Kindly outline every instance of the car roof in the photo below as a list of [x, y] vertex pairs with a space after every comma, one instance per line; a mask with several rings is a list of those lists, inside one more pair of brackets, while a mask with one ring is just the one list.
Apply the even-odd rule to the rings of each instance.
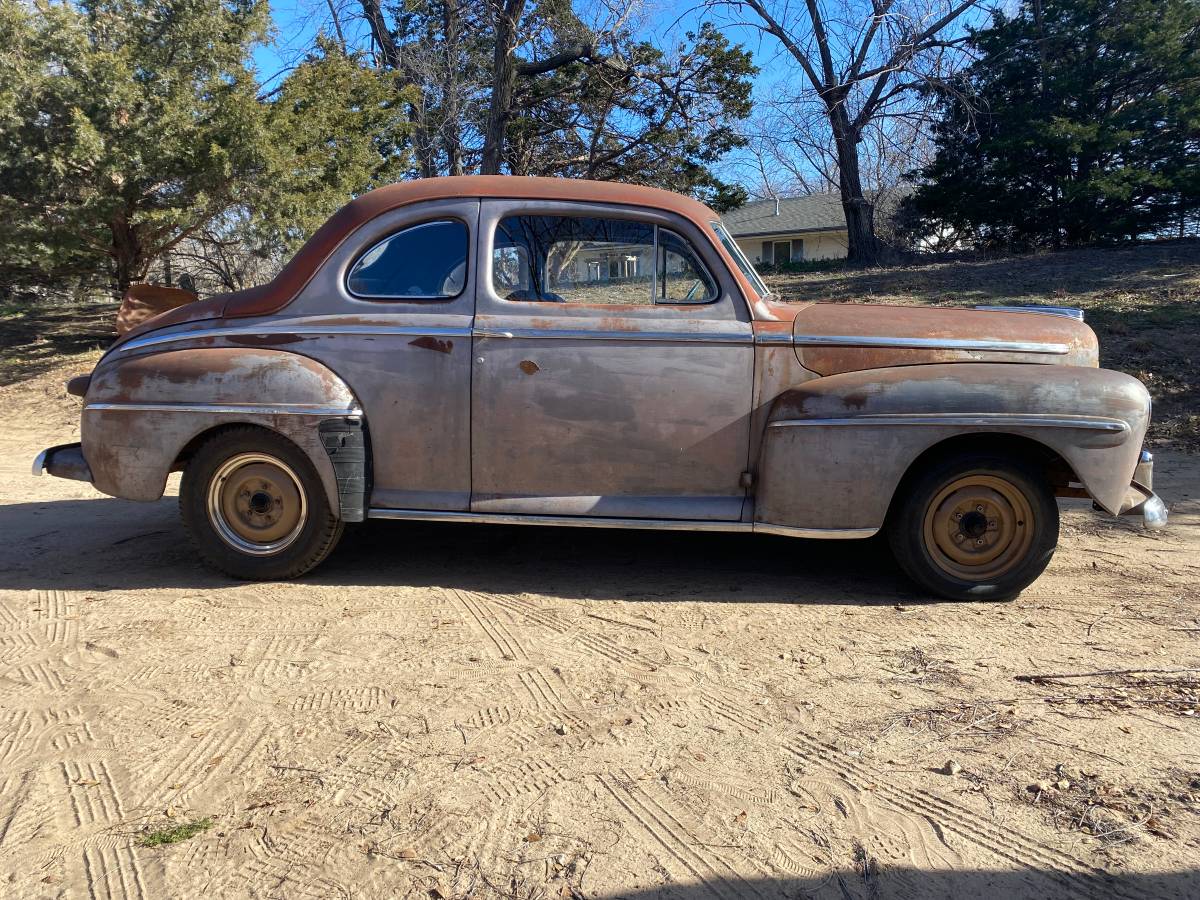
[[486, 176], [450, 176], [401, 182], [375, 189], [354, 199], [340, 209], [308, 240], [270, 283], [229, 295], [223, 311], [226, 318], [269, 314], [280, 310], [294, 299], [335, 249], [354, 231], [371, 220], [394, 209], [420, 202], [444, 199], [494, 198], [597, 202], [638, 206], [674, 212], [703, 228], [719, 216], [705, 205], [687, 196], [656, 188], [618, 183], [559, 178], [490, 175]]

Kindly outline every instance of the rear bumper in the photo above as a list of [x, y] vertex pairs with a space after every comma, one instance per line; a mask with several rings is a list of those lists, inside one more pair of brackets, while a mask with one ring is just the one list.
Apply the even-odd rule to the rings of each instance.
[[34, 460], [32, 470], [35, 477], [46, 473], [58, 477], [91, 483], [93, 478], [89, 465], [83, 455], [80, 443], [72, 443], [48, 448], [40, 452]]

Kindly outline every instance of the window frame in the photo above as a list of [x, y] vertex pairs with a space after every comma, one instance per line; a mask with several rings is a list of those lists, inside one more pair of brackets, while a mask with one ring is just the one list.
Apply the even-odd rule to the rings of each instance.
[[[512, 211], [497, 216], [491, 228], [489, 261], [487, 267], [487, 287], [500, 302], [517, 306], [546, 302], [558, 306], [582, 309], [610, 309], [615, 306], [623, 306], [632, 309], [643, 309], [659, 307], [678, 309], [709, 306], [720, 302], [724, 294], [720, 280], [713, 275], [710, 267], [692, 241], [676, 229], [634, 216], [618, 216], [599, 211], [564, 212]], [[605, 219], [611, 221], [628, 221], [650, 226], [652, 230], [651, 255], [652, 276], [649, 285], [649, 304], [631, 303], [609, 304], [571, 301], [510, 300], [500, 294], [494, 279], [495, 252], [499, 249], [495, 241], [505, 219], [524, 217], [582, 219]], [[659, 236], [660, 230], [668, 232], [686, 247], [695, 263], [702, 269], [713, 289], [713, 295], [704, 301], [687, 301], [671, 302], [659, 300], [659, 268], [658, 261], [660, 245]]]
[[[373, 303], [413, 303], [424, 304], [451, 303], [461, 298], [470, 283], [470, 261], [473, 243], [471, 225], [466, 221], [457, 215], [444, 215], [405, 224], [371, 243], [366, 249], [354, 255], [350, 263], [346, 266], [342, 286], [348, 296], [353, 299]], [[457, 222], [465, 230], [462, 285], [457, 293], [450, 295], [428, 296], [397, 294], [361, 294], [351, 289], [351, 277], [363, 258], [382, 245], [403, 233], [432, 225]]]
[[757, 295], [757, 300], [763, 300], [771, 296], [771, 292], [744, 253], [734, 237], [730, 233], [724, 223], [718, 219], [710, 221], [710, 226], [719, 243], [731, 257], [740, 271]]
[[[655, 273], [652, 282], [653, 305], [658, 306], [685, 307], [698, 307], [715, 303], [722, 297], [720, 284], [690, 240], [673, 229], [655, 224], [654, 239], [654, 255]], [[702, 301], [681, 301], [675, 302], [659, 301], [658, 267], [660, 243], [659, 236], [660, 231], [665, 231], [682, 243], [707, 279], [706, 284], [712, 289], [712, 296]], [[665, 270], [666, 252], [671, 252], [663, 248], [663, 265]], [[662, 288], [665, 292], [666, 274], [664, 270]]]

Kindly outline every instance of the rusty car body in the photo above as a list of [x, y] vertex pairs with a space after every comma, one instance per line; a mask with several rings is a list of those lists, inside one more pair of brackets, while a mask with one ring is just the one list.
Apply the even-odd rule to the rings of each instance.
[[270, 284], [182, 305], [130, 328], [70, 390], [83, 398], [81, 444], [49, 448], [35, 461], [34, 471], [89, 481], [104, 494], [146, 502], [162, 497], [169, 472], [183, 470], [180, 506], [203, 557], [239, 578], [296, 576], [320, 562], [338, 540], [342, 524], [367, 518], [761, 532], [811, 538], [865, 538], [885, 529], [902, 566], [923, 588], [946, 597], [996, 599], [1013, 596], [1045, 569], [1058, 537], [1057, 497], [1089, 497], [1108, 514], [1141, 514], [1149, 527], [1162, 527], [1167, 512], [1151, 486], [1151, 459], [1142, 446], [1150, 415], [1149, 395], [1135, 378], [1098, 368], [1097, 336], [1070, 310], [957, 309], [777, 302], [708, 207], [688, 198], [652, 188], [551, 179], [476, 176], [408, 182], [376, 190], [350, 202], [316, 233]]

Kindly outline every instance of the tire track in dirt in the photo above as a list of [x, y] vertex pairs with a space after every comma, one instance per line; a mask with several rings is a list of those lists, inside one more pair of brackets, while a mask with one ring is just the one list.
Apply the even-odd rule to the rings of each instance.
[[376, 709], [389, 700], [389, 695], [383, 688], [376, 686], [352, 687], [326, 690], [313, 694], [303, 696], [293, 701], [290, 708], [294, 712], [304, 712], [338, 710], [356, 712], [364, 712]]
[[169, 754], [162, 764], [156, 767], [150, 780], [151, 786], [143, 791], [142, 806], [160, 806], [165, 803], [186, 801], [195, 791], [211, 782], [216, 775], [221, 775], [227, 785], [239, 774], [243, 772], [249, 762], [266, 742], [268, 727], [249, 728], [242, 722], [230, 722], [206, 731], [183, 749]]
[[591, 631], [572, 625], [565, 624], [556, 616], [550, 614], [525, 599], [508, 595], [494, 595], [488, 599], [497, 605], [515, 612], [527, 620], [569, 639], [571, 643], [576, 644], [611, 661], [637, 669], [645, 670], [654, 668], [637, 654], [599, 632]]
[[578, 709], [579, 705], [559, 675], [547, 674], [541, 667], [518, 674], [518, 679], [531, 697], [535, 708], [540, 709], [563, 711]]
[[59, 773], [64, 783], [75, 825], [81, 827], [113, 825], [123, 820], [126, 814], [115, 780], [107, 762], [102, 760], [97, 762], [79, 762], [65, 761], [59, 764]]
[[81, 856], [83, 881], [86, 885], [92, 900], [150, 900], [161, 895], [157, 889], [151, 891], [151, 884], [133, 849], [129, 845], [114, 847], [96, 844], [84, 849]]
[[[998, 825], [959, 805], [919, 788], [907, 789], [895, 785], [885, 772], [867, 764], [854, 760], [831, 745], [803, 733], [795, 733], [783, 748], [807, 763], [818, 767], [860, 791], [869, 786], [871, 795], [881, 799], [900, 812], [923, 818], [939, 828], [975, 845], [990, 855], [1053, 884], [1059, 889], [1082, 898], [1096, 898], [1097, 883], [1107, 880], [1105, 872], [1075, 857], [1026, 836], [1016, 829]], [[1112, 883], [1109, 887], [1111, 896], [1131, 899], [1157, 896]]]
[[63, 619], [77, 615], [79, 602], [77, 596], [72, 592], [60, 590], [36, 590], [31, 592], [31, 600], [37, 621], [46, 622], [56, 619]]
[[555, 785], [578, 778], [566, 772], [553, 763], [543, 760], [529, 760], [531, 761], [506, 763], [489, 770], [480, 770], [484, 777], [481, 779], [480, 790], [483, 796], [493, 803], [501, 803], [523, 795], [546, 790]]
[[0, 634], [5, 634], [13, 631], [17, 631], [27, 628], [27, 623], [24, 615], [20, 615], [10, 606], [10, 602], [4, 597], [0, 595]]
[[615, 773], [598, 774], [596, 779], [612, 798], [624, 818], [642, 830], [667, 853], [668, 859], [660, 860], [676, 879], [694, 878], [719, 900], [764, 896], [750, 879], [768, 876], [769, 872], [744, 857], [735, 860], [702, 839], [693, 828], [683, 822], [683, 814], [670, 808], [666, 799], [655, 798], [643, 788], [622, 768]]
[[503, 660], [527, 661], [528, 656], [523, 646], [503, 621], [491, 614], [487, 608], [489, 604], [487, 599], [470, 591], [451, 589], [452, 593], [475, 622], [480, 630], [496, 649]]

